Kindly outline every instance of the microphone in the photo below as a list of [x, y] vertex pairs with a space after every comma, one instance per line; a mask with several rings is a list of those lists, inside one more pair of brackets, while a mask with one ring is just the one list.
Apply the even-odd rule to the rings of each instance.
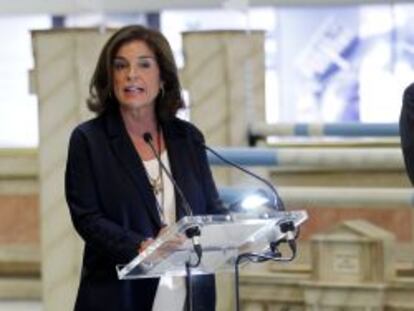
[[[210, 147], [200, 140], [196, 140], [196, 142], [209, 151], [224, 162], [238, 169], [252, 177], [257, 179], [266, 185], [272, 192], [274, 196], [274, 207], [279, 207], [280, 205], [279, 211], [286, 211], [283, 201], [275, 188], [269, 181], [232, 161], [227, 159], [221, 155], [216, 151]], [[296, 243], [296, 239], [299, 234], [299, 230], [297, 230], [293, 222], [289, 221], [284, 223], [278, 224], [281, 232], [285, 234], [285, 239], [277, 241], [270, 242], [270, 251], [276, 255], [280, 252], [276, 249], [281, 242], [287, 242], [292, 252], [292, 260], [296, 255], [297, 250]]]
[[[169, 179], [172, 183], [174, 188], [183, 202], [183, 207], [184, 211], [187, 216], [193, 216], [192, 210], [188, 201], [184, 195], [181, 189], [175, 180], [172, 175], [162, 161], [155, 148], [152, 142], [153, 141], [152, 136], [149, 132], [144, 132], [143, 137], [144, 141], [148, 144], [157, 161]], [[202, 248], [199, 239], [199, 237], [201, 234], [200, 228], [197, 226], [192, 226], [185, 231], [186, 236], [192, 240], [193, 247], [198, 259], [197, 263], [190, 266], [197, 267], [201, 261], [202, 253]]]
[[275, 207], [279, 207], [280, 206], [281, 207], [276, 209], [280, 211], [286, 211], [283, 201], [274, 186], [267, 180], [262, 177], [243, 167], [232, 161], [227, 159], [221, 155], [216, 151], [201, 141], [196, 141], [207, 150], [214, 154], [215, 156], [224, 162], [238, 169], [265, 184], [271, 191], [273, 195], [274, 202], [273, 203]]

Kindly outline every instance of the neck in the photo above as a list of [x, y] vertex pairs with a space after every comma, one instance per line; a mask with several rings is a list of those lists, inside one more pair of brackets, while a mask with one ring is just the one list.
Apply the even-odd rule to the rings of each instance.
[[145, 132], [156, 133], [157, 131], [157, 122], [154, 110], [152, 109], [143, 109], [145, 108], [134, 110], [121, 109], [121, 115], [124, 122], [127, 130], [130, 135], [135, 136], [141, 137]]

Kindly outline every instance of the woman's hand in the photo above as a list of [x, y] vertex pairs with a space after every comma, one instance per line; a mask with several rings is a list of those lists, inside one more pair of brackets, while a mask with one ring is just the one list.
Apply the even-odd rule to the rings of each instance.
[[[179, 248], [186, 240], [186, 239], [185, 235], [179, 234], [178, 234], [173, 237], [175, 238], [170, 239], [162, 244], [161, 247], [159, 247], [157, 251], [162, 254], [165, 254]], [[141, 242], [139, 246], [138, 251], [140, 253], [144, 251], [148, 247], [156, 240], [152, 238], [148, 238]], [[168, 226], [163, 226], [165, 227], [162, 227], [157, 236], [157, 238], [164, 234], [168, 230]]]
[[154, 242], [154, 239], [150, 238], [148, 238], [146, 239], [140, 243], [138, 250], [138, 253], [142, 253], [150, 244]]

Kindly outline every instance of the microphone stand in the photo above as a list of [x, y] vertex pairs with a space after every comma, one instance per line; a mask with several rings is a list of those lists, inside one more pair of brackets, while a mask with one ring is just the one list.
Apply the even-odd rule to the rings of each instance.
[[[185, 230], [186, 237], [192, 240], [194, 251], [197, 256], [197, 260], [195, 263], [191, 263], [191, 256], [185, 264], [186, 272], [186, 292], [185, 311], [192, 311], [193, 309], [191, 277], [192, 279], [191, 268], [199, 266], [202, 256], [202, 248], [199, 239], [201, 232], [200, 228], [197, 226], [193, 226]], [[159, 164], [170, 180], [181, 199], [183, 203], [183, 208], [186, 215], [192, 217], [193, 215], [192, 211], [188, 202], [182, 191], [176, 182], [172, 175], [162, 161], [159, 155], [158, 155], [152, 142], [152, 136], [148, 131], [142, 135], [144, 140], [150, 147]]]
[[202, 248], [200, 242], [195, 243], [194, 240], [199, 238], [198, 237], [202, 234], [198, 226], [194, 226], [189, 228], [185, 231], [186, 237], [192, 239], [193, 243], [193, 247], [197, 255], [197, 262], [193, 264], [190, 262], [191, 258], [188, 259], [185, 264], [186, 272], [186, 294], [185, 311], [193, 311], [192, 288], [192, 283], [191, 281], [192, 277], [191, 268], [196, 267], [200, 264], [202, 255]]

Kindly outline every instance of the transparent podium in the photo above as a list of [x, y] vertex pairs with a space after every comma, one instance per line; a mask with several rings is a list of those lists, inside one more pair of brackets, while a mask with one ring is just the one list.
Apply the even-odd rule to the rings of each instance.
[[184, 217], [160, 236], [144, 251], [127, 264], [116, 267], [119, 279], [124, 280], [128, 279], [149, 278], [164, 276], [187, 276], [186, 264], [190, 262], [197, 262], [197, 256], [191, 239], [183, 238], [187, 229], [197, 227], [202, 231], [198, 238], [202, 248], [202, 255], [200, 263], [195, 267], [191, 269], [191, 274], [195, 275], [217, 273], [229, 271], [233, 271], [236, 260], [238, 256], [245, 253], [260, 252], [268, 248], [270, 243], [284, 239], [288, 233], [283, 232], [283, 224], [289, 223], [293, 224], [295, 228], [299, 228], [308, 216], [306, 211], [276, 211], [271, 214], [256, 216], [243, 214], [213, 215]]

